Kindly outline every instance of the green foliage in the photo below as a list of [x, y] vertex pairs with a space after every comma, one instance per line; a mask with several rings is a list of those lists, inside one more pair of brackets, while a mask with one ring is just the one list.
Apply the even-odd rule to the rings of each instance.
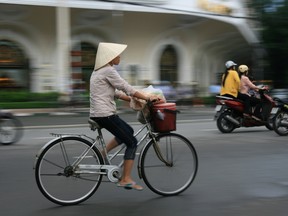
[[6, 91], [0, 90], [0, 109], [11, 109], [46, 108], [54, 108], [66, 106], [70, 106], [89, 107], [89, 93], [84, 93], [80, 95], [75, 95], [69, 99], [71, 101], [65, 101], [61, 100], [60, 93], [55, 92], [43, 93], [34, 93], [26, 91]]
[[7, 102], [34, 102], [38, 101], [47, 102], [54, 102], [58, 100], [59, 94], [55, 92], [49, 93], [34, 93], [26, 91], [0, 91], [0, 103]]

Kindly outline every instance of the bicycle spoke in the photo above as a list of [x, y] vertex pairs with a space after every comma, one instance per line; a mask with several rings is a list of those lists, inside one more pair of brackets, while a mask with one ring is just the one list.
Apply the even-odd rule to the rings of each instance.
[[43, 157], [43, 161], [44, 161], [50, 164], [60, 168], [64, 169], [64, 167], [57, 164], [51, 161], [44, 158]]

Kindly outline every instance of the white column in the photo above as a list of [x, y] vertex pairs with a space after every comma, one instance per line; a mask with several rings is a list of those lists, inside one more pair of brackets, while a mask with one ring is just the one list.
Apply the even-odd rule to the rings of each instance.
[[60, 6], [56, 8], [56, 22], [57, 30], [56, 28], [57, 61], [56, 66], [57, 64], [57, 85], [58, 91], [65, 94], [69, 93], [70, 89], [70, 47], [71, 43], [70, 28], [70, 8]]

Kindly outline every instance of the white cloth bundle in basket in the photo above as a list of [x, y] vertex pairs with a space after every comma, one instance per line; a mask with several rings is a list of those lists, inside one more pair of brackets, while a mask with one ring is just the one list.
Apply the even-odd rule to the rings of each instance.
[[[130, 102], [130, 107], [134, 110], [138, 111], [137, 114], [137, 119], [140, 123], [145, 124], [145, 119], [146, 118], [149, 122], [150, 118], [150, 111], [148, 107], [144, 105], [146, 105], [146, 101], [144, 100], [139, 99], [135, 98], [132, 97], [131, 101]], [[166, 100], [162, 90], [160, 89], [156, 89], [151, 85], [148, 86], [148, 87], [141, 90], [140, 92], [148, 97], [149, 95], [153, 96], [157, 96], [160, 100], [161, 101], [155, 103], [166, 103]], [[144, 117], [141, 112], [142, 110], [144, 115]]]

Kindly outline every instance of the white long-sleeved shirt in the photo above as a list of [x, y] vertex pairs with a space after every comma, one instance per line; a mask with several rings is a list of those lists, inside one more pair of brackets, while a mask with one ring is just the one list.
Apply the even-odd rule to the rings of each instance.
[[[132, 96], [135, 94], [136, 90], [123, 79], [118, 73], [115, 68], [109, 65], [106, 65], [98, 70], [93, 72], [90, 79], [90, 117], [106, 117], [117, 113], [116, 102], [115, 104], [115, 99], [120, 98], [121, 94], [125, 93], [130, 96]], [[124, 91], [122, 92], [116, 90], [118, 90]]]

